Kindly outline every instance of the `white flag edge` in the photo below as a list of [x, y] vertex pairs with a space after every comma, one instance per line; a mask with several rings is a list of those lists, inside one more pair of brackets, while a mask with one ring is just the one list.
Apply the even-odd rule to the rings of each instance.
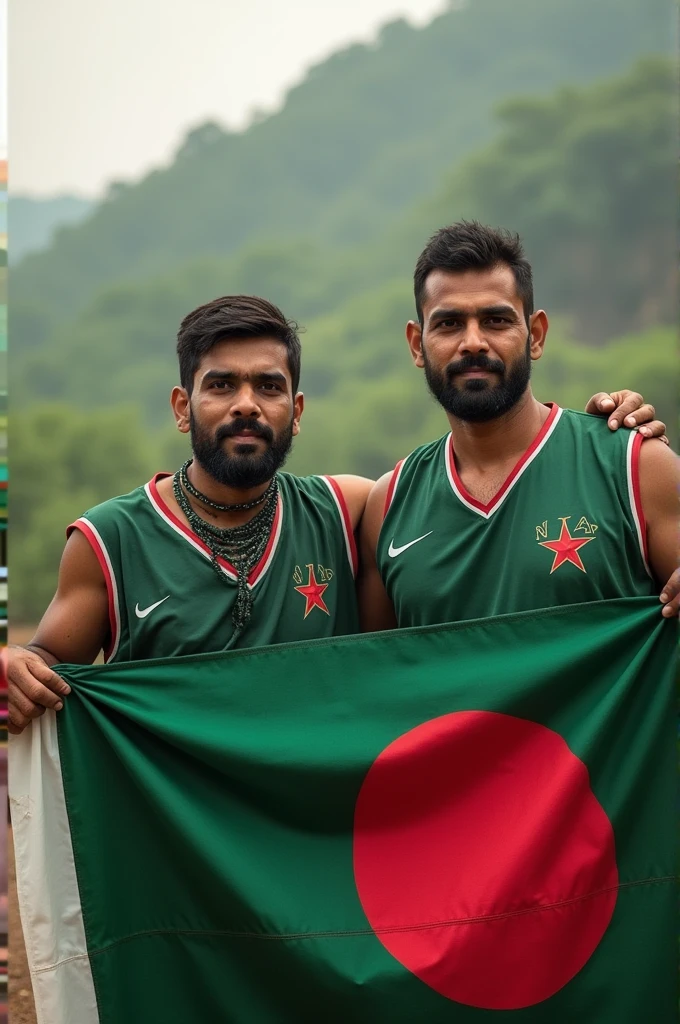
[[19, 735], [9, 737], [8, 766], [8, 786], [15, 852], [18, 901], [35, 1001], [38, 1024], [99, 1024], [100, 1020], [87, 945], [61, 771], [55, 713], [48, 710]]

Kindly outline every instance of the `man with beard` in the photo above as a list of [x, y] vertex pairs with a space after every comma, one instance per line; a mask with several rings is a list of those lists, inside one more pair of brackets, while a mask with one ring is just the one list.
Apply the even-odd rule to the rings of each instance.
[[[418, 320], [407, 324], [407, 338], [414, 363], [424, 370], [428, 387], [447, 415], [451, 433], [414, 451], [372, 489], [362, 523], [360, 600], [363, 628], [369, 630], [440, 623], [616, 597], [657, 594], [678, 565], [678, 476], [676, 455], [658, 440], [645, 441], [638, 431], [610, 433], [600, 418], [538, 402], [530, 388], [531, 363], [542, 356], [549, 322], [543, 310], [534, 311], [532, 274], [518, 237], [466, 221], [437, 231], [418, 259], [414, 281]], [[665, 595], [677, 593], [669, 579]]]
[[[8, 676], [10, 732], [17, 733], [48, 707], [59, 711], [68, 687], [50, 667], [60, 662], [90, 663], [103, 647], [107, 661], [168, 657], [353, 633], [359, 629], [354, 582], [357, 561], [354, 535], [373, 482], [353, 476], [299, 478], [280, 472], [303, 413], [303, 396], [298, 391], [301, 346], [294, 327], [275, 306], [258, 297], [222, 297], [190, 313], [179, 328], [178, 341], [181, 386], [174, 389], [170, 400], [179, 430], [191, 434], [193, 457], [173, 475], [160, 474], [144, 486], [89, 510], [69, 528], [55, 596], [28, 647], [10, 649]], [[623, 394], [618, 408], [604, 393], [593, 397], [589, 406], [621, 420], [641, 404], [640, 396]], [[654, 410], [645, 405], [633, 413], [639, 422], [651, 419]], [[656, 421], [645, 428], [662, 434], [664, 425]]]
[[359, 630], [354, 581], [357, 565], [354, 535], [372, 482], [356, 476], [299, 478], [279, 471], [298, 432], [304, 401], [298, 390], [301, 345], [295, 328], [274, 305], [258, 297], [222, 297], [190, 313], [181, 324], [177, 344], [181, 386], [173, 388], [171, 403], [179, 431], [191, 434], [193, 457], [173, 475], [159, 474], [146, 485], [89, 510], [70, 527], [61, 564], [57, 592], [27, 649], [11, 649], [9, 669], [10, 732], [18, 733], [47, 706], [59, 710], [67, 686], [49, 667], [59, 662], [90, 663], [103, 648], [107, 661], [159, 658], [355, 633]]

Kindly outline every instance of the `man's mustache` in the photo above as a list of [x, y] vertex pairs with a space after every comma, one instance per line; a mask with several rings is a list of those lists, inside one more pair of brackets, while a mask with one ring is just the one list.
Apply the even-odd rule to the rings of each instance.
[[448, 364], [446, 371], [446, 375], [450, 379], [454, 376], [474, 369], [478, 369], [503, 375], [505, 372], [505, 365], [499, 360], [493, 360], [483, 355], [474, 356], [468, 355], [458, 361]]
[[261, 438], [270, 444], [274, 438], [274, 434], [272, 429], [256, 420], [244, 418], [239, 418], [228, 424], [221, 426], [217, 431], [215, 437], [216, 442], [220, 442], [227, 438], [236, 436], [244, 432], [248, 432], [257, 437]]

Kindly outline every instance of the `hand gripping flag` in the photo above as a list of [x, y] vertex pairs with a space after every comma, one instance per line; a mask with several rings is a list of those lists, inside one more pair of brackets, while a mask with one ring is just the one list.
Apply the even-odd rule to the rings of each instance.
[[73, 688], [61, 714], [47, 713], [12, 743], [10, 781], [21, 910], [41, 1024], [511, 1024], [661, 1024], [675, 1020], [677, 924], [674, 886], [676, 795], [674, 678], [677, 626], [661, 618], [656, 600], [636, 597], [448, 625], [160, 661], [60, 669]]

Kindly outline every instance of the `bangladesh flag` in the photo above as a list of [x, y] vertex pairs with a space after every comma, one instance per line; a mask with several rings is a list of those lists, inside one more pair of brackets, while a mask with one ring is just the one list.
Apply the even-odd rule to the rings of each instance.
[[74, 689], [62, 713], [45, 715], [11, 745], [11, 791], [22, 915], [40, 1022], [47, 1024], [632, 1024], [671, 1022], [677, 1013], [675, 860], [676, 798], [674, 679], [676, 625], [661, 618], [657, 600], [635, 597], [455, 624], [160, 661], [60, 669]]

